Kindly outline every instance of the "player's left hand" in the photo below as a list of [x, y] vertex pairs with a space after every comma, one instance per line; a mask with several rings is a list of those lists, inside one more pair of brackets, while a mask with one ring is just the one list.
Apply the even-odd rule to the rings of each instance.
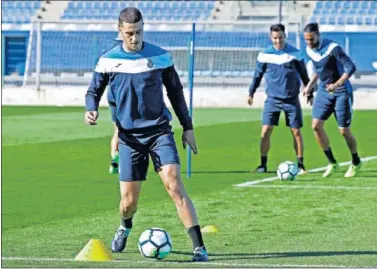
[[249, 96], [248, 99], [248, 105], [251, 106], [252, 106], [253, 102], [253, 97]]
[[197, 154], [197, 147], [195, 138], [193, 130], [187, 130], [183, 132], [182, 137], [183, 148], [186, 149], [186, 145], [190, 146], [190, 147], [194, 154]]
[[330, 84], [326, 84], [326, 90], [330, 93], [334, 93], [339, 87], [336, 83], [332, 83]]

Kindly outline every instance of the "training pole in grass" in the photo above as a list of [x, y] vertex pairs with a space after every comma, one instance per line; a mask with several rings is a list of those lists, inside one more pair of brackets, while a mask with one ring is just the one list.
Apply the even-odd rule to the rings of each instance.
[[[189, 50], [189, 72], [188, 76], [189, 92], [189, 115], [193, 120], [193, 94], [194, 76], [194, 72], [195, 52], [195, 22], [194, 24], [193, 22], [192, 27]], [[187, 148], [187, 178], [191, 178], [191, 166], [192, 162], [191, 157], [191, 149], [188, 145]]]

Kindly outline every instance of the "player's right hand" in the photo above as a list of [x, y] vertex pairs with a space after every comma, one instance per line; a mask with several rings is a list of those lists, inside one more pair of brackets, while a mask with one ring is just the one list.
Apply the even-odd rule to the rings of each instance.
[[97, 120], [99, 115], [98, 111], [86, 111], [85, 116], [85, 123], [89, 125], [95, 125], [97, 124], [96, 121]]
[[253, 102], [253, 97], [249, 96], [248, 99], [248, 105], [252, 106]]
[[193, 130], [187, 130], [183, 132], [182, 137], [183, 148], [186, 149], [186, 145], [188, 144], [195, 155], [196, 154], [198, 153], [195, 136]]
[[305, 88], [304, 86], [303, 92], [303, 96], [306, 97], [307, 97], [307, 104], [311, 105], [312, 107], [314, 97], [313, 93], [314, 89], [308, 85]]
[[312, 90], [312, 88], [307, 85], [307, 86], [304, 87], [303, 91], [303, 95], [304, 97], [308, 95], [310, 95], [310, 94]]

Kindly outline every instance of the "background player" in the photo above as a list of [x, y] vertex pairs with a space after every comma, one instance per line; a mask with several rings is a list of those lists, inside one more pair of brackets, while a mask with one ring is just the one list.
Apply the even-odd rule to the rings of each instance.
[[312, 85], [319, 79], [318, 91], [314, 99], [312, 114], [313, 115], [312, 126], [315, 136], [317, 142], [324, 151], [329, 163], [322, 177], [328, 177], [338, 168], [338, 164], [331, 150], [329, 139], [325, 131], [324, 126], [325, 121], [334, 113], [341, 134], [344, 138], [352, 155], [352, 162], [344, 177], [354, 177], [362, 164], [357, 152], [357, 142], [350, 129], [352, 116], [353, 91], [349, 79], [356, 70], [355, 66], [351, 59], [347, 56], [339, 45], [331, 40], [320, 38], [318, 23], [308, 23], [304, 29], [304, 37], [307, 45], [306, 49], [306, 53], [315, 68], [315, 72], [310, 82], [304, 90], [304, 94], [308, 95], [312, 95]]
[[268, 152], [270, 148], [270, 139], [274, 126], [278, 125], [281, 110], [285, 112], [286, 124], [291, 130], [294, 140], [294, 148], [296, 152], [298, 165], [300, 174], [306, 173], [303, 158], [304, 147], [302, 135], [300, 129], [303, 125], [302, 112], [300, 102], [298, 97], [300, 92], [300, 78], [305, 86], [309, 81], [304, 61], [301, 59], [299, 50], [292, 46], [286, 43], [285, 27], [281, 24], [275, 24], [270, 27], [270, 37], [272, 42], [272, 46], [270, 46], [258, 55], [257, 61], [257, 65], [252, 83], [249, 89], [248, 105], [252, 105], [255, 91], [258, 88], [263, 77], [265, 75], [267, 87], [266, 91], [267, 97], [264, 107], [263, 114], [263, 124], [260, 143], [261, 160], [261, 164], [257, 167], [256, 172], [267, 172], [267, 162]]

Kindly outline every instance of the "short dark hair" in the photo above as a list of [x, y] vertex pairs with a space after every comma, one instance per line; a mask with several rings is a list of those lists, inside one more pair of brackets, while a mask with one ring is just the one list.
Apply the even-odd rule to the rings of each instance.
[[270, 27], [270, 32], [276, 32], [283, 31], [281, 32], [285, 33], [285, 27], [284, 25], [279, 23], [280, 24], [275, 24]]
[[304, 32], [308, 32], [313, 33], [311, 32], [319, 33], [319, 28], [318, 23], [310, 23], [306, 25], [304, 29]]
[[141, 12], [136, 8], [132, 7], [127, 7], [120, 12], [118, 21], [118, 25], [121, 26], [123, 25], [123, 22], [128, 23], [136, 23], [143, 20]]

